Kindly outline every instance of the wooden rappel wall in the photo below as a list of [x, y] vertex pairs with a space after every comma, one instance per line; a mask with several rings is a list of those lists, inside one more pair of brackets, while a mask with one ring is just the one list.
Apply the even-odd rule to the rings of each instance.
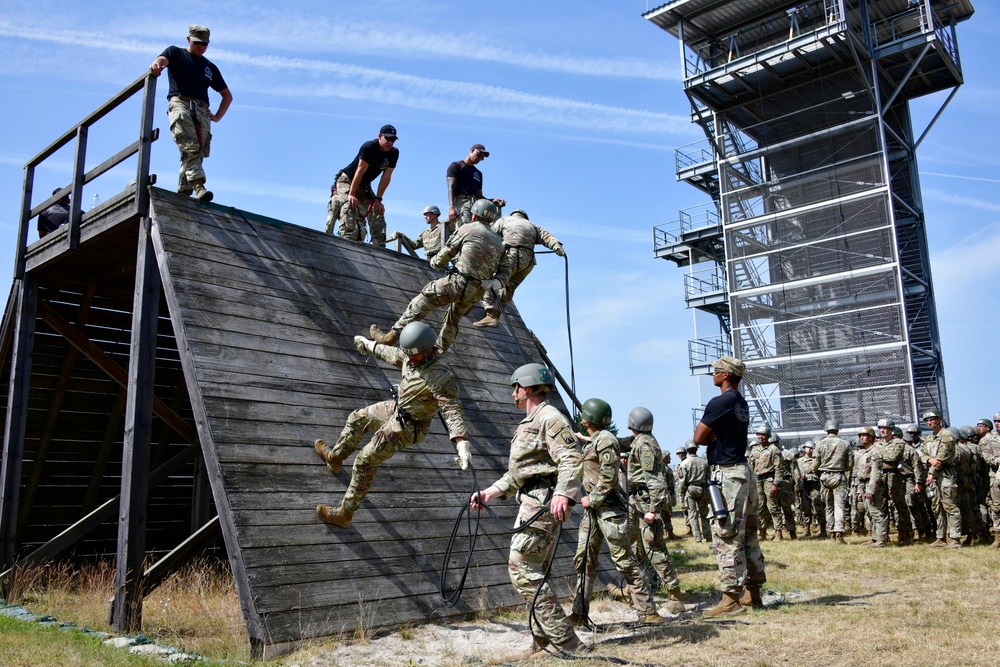
[[[471, 474], [459, 470], [443, 424], [436, 419], [426, 440], [398, 454], [380, 468], [372, 490], [348, 530], [326, 525], [314, 513], [317, 503], [337, 504], [348, 484], [352, 460], [334, 477], [313, 449], [314, 439], [336, 440], [350, 410], [390, 397], [388, 384], [373, 360], [357, 355], [352, 339], [375, 323], [386, 329], [427, 281], [440, 275], [419, 259], [218, 206], [203, 208], [190, 199], [152, 188], [150, 206], [150, 237], [161, 289], [155, 340], [154, 398], [145, 551], [154, 557], [174, 548], [217, 514], [255, 655], [274, 655], [305, 639], [355, 630], [462, 615], [488, 608], [522, 604], [509, 582], [506, 565], [509, 537], [485, 517], [463, 597], [457, 607], [445, 607], [438, 592], [441, 561], [457, 513], [474, 488]], [[39, 292], [20, 493], [22, 515], [15, 543], [21, 555], [45, 546], [61, 531], [119, 494], [122, 475], [122, 413], [127, 393], [119, 371], [128, 368], [137, 225], [134, 219], [87, 237], [76, 252], [50, 256], [31, 276]], [[510, 401], [509, 375], [519, 364], [541, 360], [528, 331], [513, 306], [499, 328], [482, 330], [470, 325], [484, 313], [478, 306], [464, 320], [457, 341], [443, 359], [458, 378], [479, 483], [485, 488], [506, 469], [509, 439], [523, 415]], [[113, 554], [119, 508], [113, 504], [72, 545], [76, 554]], [[557, 591], [569, 594], [573, 575], [571, 559], [576, 529], [565, 531], [553, 572]], [[462, 538], [449, 565], [456, 571], [465, 563]], [[513, 502], [498, 505], [499, 514], [512, 524], [516, 511]], [[397, 369], [383, 366], [391, 382], [400, 380]], [[426, 320], [439, 329], [443, 310]]]

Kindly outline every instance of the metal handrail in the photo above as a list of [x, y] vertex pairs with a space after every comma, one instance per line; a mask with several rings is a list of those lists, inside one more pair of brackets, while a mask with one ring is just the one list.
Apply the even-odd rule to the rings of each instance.
[[732, 349], [731, 342], [728, 336], [719, 335], [688, 340], [688, 346], [689, 366], [693, 367], [710, 363], [722, 356], [728, 355], [732, 355]]
[[675, 149], [675, 166], [678, 173], [684, 169], [704, 164], [715, 162], [715, 148], [713, 143], [707, 139], [703, 139]]
[[725, 293], [727, 289], [727, 279], [724, 265], [717, 264], [710, 268], [684, 274], [685, 299], [689, 299], [714, 293]]
[[[24, 277], [28, 241], [29, 223], [37, 215], [69, 194], [71, 198], [70, 216], [65, 241], [67, 249], [74, 249], [79, 246], [81, 222], [85, 216], [82, 209], [83, 187], [87, 184], [134, 155], [139, 154], [136, 178], [136, 194], [135, 211], [139, 216], [148, 213], [150, 176], [149, 172], [151, 145], [158, 137], [158, 132], [153, 126], [153, 113], [155, 101], [156, 77], [147, 72], [131, 83], [40, 152], [25, 164], [17, 250], [14, 267], [14, 280]], [[142, 90], [143, 99], [139, 138], [89, 171], [85, 171], [88, 129]], [[73, 181], [34, 207], [31, 206], [35, 169], [45, 160], [75, 139], [76, 145], [74, 164]]]
[[714, 202], [707, 202], [679, 210], [679, 218], [670, 222], [658, 225], [653, 228], [654, 251], [676, 244], [686, 232], [696, 229], [719, 226], [720, 222], [718, 211]]

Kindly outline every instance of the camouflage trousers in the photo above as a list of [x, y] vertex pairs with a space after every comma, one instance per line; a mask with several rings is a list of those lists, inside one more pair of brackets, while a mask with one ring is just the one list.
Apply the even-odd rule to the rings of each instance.
[[474, 203], [478, 198], [474, 195], [459, 195], [454, 198], [454, 205], [456, 209], [456, 215], [457, 217], [455, 222], [456, 228], [464, 224], [471, 222], [472, 214], [471, 210]]
[[974, 485], [960, 485], [959, 500], [959, 507], [962, 518], [963, 525], [962, 534], [976, 534], [982, 531], [986, 526], [976, 496]]
[[[557, 645], [563, 645], [576, 638], [576, 634], [562, 607], [558, 597], [547, 582], [543, 584], [545, 569], [557, 545], [556, 539], [558, 526], [551, 514], [545, 513], [529, 527], [513, 536], [509, 553], [508, 570], [510, 579], [514, 587], [526, 602], [531, 614], [531, 604], [534, 599], [534, 619], [545, 638]], [[518, 524], [538, 511], [542, 506], [529, 496], [523, 495], [521, 502]], [[535, 596], [541, 586], [536, 601]]]
[[[624, 576], [631, 594], [632, 604], [640, 616], [658, 613], [652, 599], [650, 586], [638, 564], [635, 555], [630, 548], [628, 511], [622, 508], [611, 507], [606, 504], [600, 508], [588, 510], [584, 514], [578, 529], [578, 544], [574, 560], [574, 567], [578, 576], [573, 611], [581, 616], [592, 595], [598, 557], [603, 543], [607, 542], [611, 558], [619, 573]], [[586, 555], [586, 573], [583, 562]]]
[[535, 266], [533, 250], [524, 248], [507, 248], [506, 253], [507, 257], [511, 264], [511, 273], [510, 277], [505, 285], [501, 285], [495, 290], [490, 288], [484, 292], [483, 305], [487, 310], [494, 309], [503, 312], [513, 299], [514, 294], [518, 286], [523, 283]]
[[387, 400], [355, 410], [350, 414], [338, 440], [332, 449], [335, 456], [343, 460], [356, 450], [363, 436], [374, 431], [374, 435], [358, 454], [353, 465], [350, 483], [342, 504], [345, 509], [355, 512], [370, 489], [379, 465], [410, 445], [422, 441], [426, 435], [430, 425], [430, 421], [417, 421], [399, 418], [396, 413], [396, 401]]
[[[864, 498], [865, 509], [870, 521], [872, 540], [878, 544], [886, 544], [888, 540], [888, 528], [889, 524], [887, 487], [883, 482], [879, 482], [876, 486], [871, 499]], [[864, 480], [865, 484], [858, 488], [863, 489], [868, 482]]]
[[208, 115], [208, 106], [183, 100], [178, 95], [169, 99], [167, 112], [172, 136], [180, 152], [180, 164], [178, 184], [178, 192], [189, 194], [196, 185], [203, 185], [206, 179], [202, 164], [204, 158], [209, 157], [211, 138], [211, 121]]
[[884, 477], [886, 481], [887, 493], [895, 509], [895, 522], [897, 531], [904, 531], [909, 532], [913, 530], [912, 518], [907, 501], [906, 486], [906, 482], [903, 475], [896, 470], [884, 471]]
[[960, 539], [962, 535], [962, 521], [959, 506], [959, 492], [957, 482], [954, 477], [944, 476], [939, 473], [934, 480], [935, 492], [932, 502], [933, 514], [936, 520], [936, 537], [943, 540], [946, 536], [955, 539]]
[[755, 484], [758, 498], [760, 503], [759, 510], [759, 526], [765, 529], [771, 527], [774, 520], [768, 506], [768, 499], [770, 496], [770, 488], [773, 482], [773, 472], [767, 477], [755, 477], [756, 481]]
[[916, 480], [914, 476], [910, 475], [904, 477], [906, 502], [911, 518], [911, 522], [916, 530], [922, 533], [928, 534], [934, 531], [934, 525], [928, 512], [924, 492], [916, 493]]
[[660, 517], [663, 523], [664, 531], [667, 533], [674, 533], [672, 522], [672, 515], [674, 506], [676, 503], [676, 499], [673, 493], [668, 493], [666, 502], [661, 510]]
[[795, 517], [792, 505], [794, 497], [794, 487], [791, 481], [782, 481], [777, 483], [778, 494], [768, 494], [767, 501], [768, 509], [771, 515], [775, 530], [785, 529], [791, 532], [795, 532]]
[[435, 344], [443, 351], [448, 349], [457, 335], [460, 321], [482, 297], [484, 288], [480, 281], [468, 278], [456, 272], [427, 283], [418, 295], [411, 300], [404, 312], [391, 329], [398, 334], [410, 322], [423, 320], [430, 312], [443, 306], [448, 306], [443, 326]]
[[716, 556], [721, 578], [721, 590], [727, 593], [740, 594], [745, 586], [759, 586], [766, 582], [765, 562], [758, 540], [758, 516], [759, 502], [756, 490], [756, 478], [751, 468], [745, 464], [712, 466], [713, 475], [720, 483], [722, 493], [728, 509], [728, 515], [723, 522], [713, 516], [711, 523], [713, 537], [712, 549]]
[[[666, 541], [666, 529], [658, 518], [652, 525], [648, 524], [643, 520], [641, 510], [632, 515], [629, 540], [634, 554], [638, 562], [651, 568], [663, 586], [669, 590], [679, 587], [680, 583]], [[649, 580], [654, 579], [646, 573]]]
[[1000, 479], [991, 478], [990, 483], [990, 491], [988, 499], [990, 522], [992, 526], [994, 534], [1000, 539]]
[[697, 541], [710, 537], [710, 527], [708, 519], [708, 509], [707, 488], [702, 485], [689, 485], [685, 490], [687, 513], [687, 522], [691, 529], [693, 537]]
[[821, 527], [826, 528], [827, 522], [826, 507], [822, 484], [819, 480], [804, 480], [804, 485], [801, 503], [801, 509], [804, 525], [811, 526], [814, 522]]
[[358, 242], [364, 242], [367, 230], [366, 223], [371, 229], [371, 244], [380, 247], [384, 247], [386, 242], [386, 224], [384, 213], [378, 211], [374, 206], [376, 201], [368, 198], [367, 193], [357, 193], [358, 206], [354, 207], [347, 205], [352, 180], [345, 174], [341, 173], [336, 179], [337, 191], [336, 197], [340, 197], [342, 202], [338, 231], [339, 237]]
[[846, 477], [843, 473], [833, 472], [822, 472], [820, 476], [823, 499], [826, 515], [826, 524], [830, 532], [845, 533], [845, 517], [847, 510], [849, 490], [846, 484]]
[[329, 235], [333, 234], [335, 225], [339, 221], [343, 205], [346, 200], [342, 196], [339, 191], [335, 191], [331, 196], [328, 202], [328, 207], [325, 225], [325, 233]]

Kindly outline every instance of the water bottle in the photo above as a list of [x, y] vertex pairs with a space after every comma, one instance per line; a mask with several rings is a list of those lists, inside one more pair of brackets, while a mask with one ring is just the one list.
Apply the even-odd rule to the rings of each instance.
[[728, 517], [728, 509], [720, 487], [718, 483], [715, 479], [708, 480], [708, 487], [709, 501], [713, 515], [720, 523], [725, 522]]
[[100, 197], [98, 193], [94, 193], [92, 200], [92, 204], [90, 208], [92, 210], [98, 206], [99, 204], [100, 206], [101, 201]]

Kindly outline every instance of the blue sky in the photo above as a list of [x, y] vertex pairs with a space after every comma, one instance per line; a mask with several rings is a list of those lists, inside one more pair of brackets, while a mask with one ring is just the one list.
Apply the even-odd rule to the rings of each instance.
[[[486, 196], [505, 198], [559, 238], [568, 250], [577, 390], [581, 400], [597, 395], [611, 402], [620, 425], [631, 408], [643, 404], [655, 413], [660, 441], [672, 449], [691, 434], [691, 409], [715, 393], [688, 375], [686, 341], [694, 336], [693, 314], [683, 308], [682, 270], [652, 256], [651, 228], [678, 218], [678, 210], [708, 200], [692, 187], [674, 181], [673, 149], [702, 137], [688, 121], [688, 105], [681, 89], [677, 41], [640, 17], [651, 5], [642, 0], [619, 1], [343, 3], [305, 0], [281, 9], [256, 0], [166, 6], [127, 2], [1, 2], [0, 121], [7, 130], [0, 148], [0, 289], [10, 281], [24, 163], [116, 92], [138, 77], [167, 44], [183, 45], [189, 23], [203, 23], [213, 30], [208, 56], [219, 66], [236, 99], [226, 118], [214, 127], [213, 154], [205, 166], [216, 201], [321, 230], [331, 181], [384, 122], [397, 126], [401, 158], [385, 198], [388, 226], [414, 236], [423, 226], [421, 210], [430, 202], [445, 208], [445, 167], [482, 142], [492, 154], [482, 165]], [[991, 76], [998, 8], [980, 0], [974, 18], [958, 27], [966, 83], [925, 140], [918, 154], [953, 423], [971, 423], [1000, 409], [1000, 394], [988, 368], [995, 366], [1000, 235], [1000, 144], [996, 127], [1000, 90]], [[562, 262], [548, 254], [517, 294], [516, 305], [566, 376], [569, 372]], [[91, 134], [88, 169], [135, 139], [139, 112], [130, 106]], [[166, 80], [160, 79], [156, 116], [163, 138], [154, 146], [153, 165], [161, 187], [174, 188], [178, 158], [165, 119]], [[67, 148], [36, 172], [36, 197], [70, 181], [72, 151]], [[88, 188], [84, 203], [118, 193], [133, 176], [121, 167]], [[917, 101], [915, 130], [920, 133], [944, 98]], [[699, 334], [714, 333], [710, 319], [698, 320]]]

